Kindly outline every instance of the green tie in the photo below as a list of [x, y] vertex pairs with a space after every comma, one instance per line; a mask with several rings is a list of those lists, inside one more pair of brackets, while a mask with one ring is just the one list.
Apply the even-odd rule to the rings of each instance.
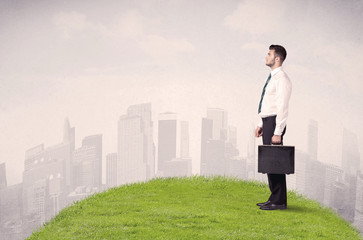
[[271, 78], [271, 74], [270, 74], [267, 79], [262, 92], [261, 99], [259, 104], [258, 113], [262, 112], [261, 111], [262, 102], [264, 97], [266, 87], [268, 84]]

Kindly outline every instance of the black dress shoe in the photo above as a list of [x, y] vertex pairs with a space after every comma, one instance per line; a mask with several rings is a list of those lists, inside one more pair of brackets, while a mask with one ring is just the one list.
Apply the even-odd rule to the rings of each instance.
[[271, 203], [270, 201], [266, 201], [268, 202], [261, 203], [257, 203], [256, 205], [261, 207], [264, 206], [265, 206]]
[[275, 204], [271, 204], [273, 203], [263, 206], [260, 207], [261, 210], [283, 210], [287, 208], [286, 204], [279, 205]]

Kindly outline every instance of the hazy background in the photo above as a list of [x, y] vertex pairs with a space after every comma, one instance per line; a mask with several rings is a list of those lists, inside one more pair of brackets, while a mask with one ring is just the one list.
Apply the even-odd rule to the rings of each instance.
[[200, 157], [201, 118], [206, 116], [206, 108], [213, 107], [225, 109], [228, 113], [229, 124], [238, 127], [238, 147], [242, 155], [246, 154], [251, 127], [258, 122], [257, 110], [262, 88], [270, 70], [265, 65], [265, 57], [269, 44], [280, 44], [286, 47], [288, 54], [284, 67], [292, 82], [293, 88], [287, 130], [284, 140], [285, 145], [294, 145], [303, 151], [307, 152], [307, 130], [309, 119], [315, 119], [319, 125], [318, 160], [340, 166], [343, 126], [356, 134], [362, 153], [363, 85], [363, 38], [363, 1], [192, 1], [15, 1], [0, 0], [0, 163], [6, 163], [8, 185], [21, 182], [24, 168], [24, 155], [26, 150], [44, 142], [45, 147], [62, 142], [64, 118], [69, 118], [72, 127], [76, 127], [76, 148], [81, 145], [81, 138], [94, 134], [103, 134], [103, 155], [117, 151], [117, 121], [130, 105], [151, 102], [155, 126], [153, 139], [157, 143], [157, 114], [167, 111], [177, 112], [179, 119], [189, 121], [191, 154], [194, 173], [199, 173]]

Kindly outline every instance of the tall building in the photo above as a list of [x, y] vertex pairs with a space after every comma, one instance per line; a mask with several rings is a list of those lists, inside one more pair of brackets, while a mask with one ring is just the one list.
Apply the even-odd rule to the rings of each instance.
[[333, 203], [335, 198], [337, 197], [336, 194], [337, 194], [335, 186], [337, 186], [336, 182], [342, 182], [343, 180], [343, 171], [340, 167], [332, 165], [326, 165], [325, 183], [324, 196], [324, 205], [333, 207]]
[[322, 163], [318, 161], [312, 160], [307, 160], [305, 166], [305, 194], [309, 197], [314, 199], [320, 202], [321, 203], [323, 203], [324, 199], [325, 180], [326, 170], [326, 166]]
[[359, 229], [362, 234], [363, 232], [363, 175], [360, 171], [357, 175], [356, 193], [355, 210], [354, 221], [354, 225]]
[[345, 203], [343, 209], [338, 209], [338, 213], [342, 215], [343, 218], [350, 222], [354, 221], [355, 208], [356, 200], [356, 190], [357, 180], [356, 176], [360, 168], [360, 156], [358, 144], [358, 140], [356, 134], [355, 134], [344, 128], [343, 130], [342, 147], [342, 167], [344, 171], [344, 183], [346, 187]]
[[44, 224], [46, 219], [45, 215], [46, 207], [46, 201], [48, 200], [47, 185], [47, 180], [45, 177], [34, 182], [33, 187], [34, 192], [33, 199], [33, 204], [35, 212], [35, 213], [40, 219], [40, 224], [42, 225]]
[[165, 170], [164, 168], [167, 161], [171, 161], [174, 158], [176, 158], [177, 152], [177, 117], [175, 113], [166, 112], [168, 113], [163, 113], [159, 115], [158, 126], [158, 172], [162, 174]]
[[[292, 187], [296, 189], [301, 193], [303, 193], [323, 203], [324, 199], [324, 192], [326, 180], [325, 177], [325, 169], [324, 164], [320, 163], [317, 158], [318, 150], [318, 125], [317, 121], [310, 119], [308, 127], [308, 132], [307, 153], [301, 152], [303, 151], [296, 150], [295, 171], [295, 175], [288, 176], [288, 184], [290, 183]], [[314, 182], [313, 178], [314, 179], [319, 182]], [[323, 172], [316, 172], [320, 170]]]
[[44, 144], [40, 144], [42, 145], [38, 145], [26, 151], [25, 154], [24, 167], [24, 171], [27, 171], [32, 169], [36, 167], [39, 162], [44, 161]]
[[118, 156], [117, 171], [118, 185], [128, 183], [148, 180], [154, 177], [155, 171], [155, 163], [154, 156], [155, 149], [153, 141], [153, 125], [151, 119], [151, 103], [136, 105], [128, 107], [127, 114], [120, 117], [118, 123], [118, 148], [117, 152]]
[[186, 176], [191, 175], [192, 169], [192, 163], [191, 159], [189, 155], [189, 125], [187, 121], [177, 121], [177, 114], [168, 112], [159, 115], [158, 126], [158, 175], [166, 177], [182, 176]]
[[349, 193], [349, 188], [347, 184], [343, 181], [344, 182], [335, 182], [333, 187], [334, 187], [336, 193], [334, 199], [332, 199], [331, 205], [330, 207], [343, 217], [341, 214], [344, 213], [345, 210], [347, 206], [347, 196]]
[[207, 111], [207, 118], [212, 120], [213, 122], [213, 130], [212, 139], [215, 140], [227, 140], [227, 132], [228, 120], [227, 113], [225, 110], [216, 108], [208, 108]]
[[207, 169], [206, 171], [207, 165], [207, 159], [206, 155], [207, 151], [207, 143], [209, 139], [212, 139], [213, 133], [213, 120], [206, 118], [202, 118], [202, 122], [201, 143], [201, 159], [200, 174], [202, 175], [206, 175], [207, 173]]
[[70, 127], [69, 120], [65, 119], [63, 131], [64, 129], [63, 141], [56, 145], [51, 146], [45, 149], [43, 144], [34, 147], [26, 151], [25, 155], [24, 166], [22, 190], [22, 210], [23, 218], [22, 222], [23, 228], [23, 232], [25, 237], [31, 234], [33, 230], [40, 226], [45, 222], [49, 220], [65, 206], [67, 194], [71, 191], [72, 183], [71, 164], [72, 166], [72, 154], [74, 147], [75, 129]]
[[357, 137], [355, 134], [346, 129], [343, 129], [342, 150], [342, 167], [347, 174], [355, 176], [360, 168], [360, 156]]
[[70, 143], [71, 146], [71, 150], [74, 150], [75, 148], [75, 128], [70, 126], [70, 123], [68, 118], [66, 118], [64, 122], [63, 135], [63, 143]]
[[151, 103], [146, 103], [142, 104], [131, 105], [127, 110], [127, 116], [137, 116], [141, 117], [141, 125], [142, 131], [144, 138], [144, 159], [146, 163], [146, 179], [148, 180], [154, 177], [156, 169], [155, 168], [155, 146], [153, 136], [152, 110]]
[[25, 152], [25, 156], [23, 178], [23, 212], [24, 216], [35, 215], [36, 218], [34, 222], [26, 222], [25, 220], [25, 225], [32, 225], [33, 229], [41, 224], [40, 220], [41, 216], [37, 215], [37, 211], [35, 199], [35, 194], [34, 185], [36, 181], [46, 177], [46, 172], [44, 172], [44, 146], [45, 145], [41, 144], [30, 149]]
[[98, 168], [97, 170], [98, 162], [98, 157], [97, 148], [94, 146], [83, 146], [73, 151], [73, 165], [72, 169], [73, 169], [72, 173], [73, 177], [73, 189], [80, 186], [93, 187], [99, 187], [99, 182], [97, 176]]
[[[238, 157], [239, 155], [239, 151], [237, 148], [237, 128], [233, 126], [228, 126], [228, 130], [227, 139], [225, 143], [225, 174], [229, 176], [238, 176], [242, 177], [245, 176], [244, 172], [246, 172], [246, 166], [244, 166], [244, 162]], [[241, 169], [238, 171], [243, 171], [239, 174], [236, 174], [236, 168], [237, 168]], [[244, 167], [243, 169], [241, 168]]]
[[146, 163], [144, 159], [144, 137], [141, 126], [142, 122], [141, 117], [135, 116], [130, 117], [128, 116], [123, 116], [119, 118], [118, 131], [118, 163], [117, 165], [118, 171], [117, 175], [118, 179], [118, 185], [135, 182], [144, 181], [146, 180]]
[[233, 126], [228, 126], [228, 142], [229, 142], [233, 145], [231, 146], [237, 147], [237, 128]]
[[69, 166], [67, 165], [72, 163], [72, 154], [74, 150], [73, 148], [72, 150], [72, 144], [68, 142], [64, 142], [48, 147], [44, 150], [43, 156], [47, 161], [51, 161], [56, 160], [61, 162], [62, 166], [57, 173], [51, 173], [48, 175], [52, 174], [57, 177], [59, 174], [61, 179], [62, 177], [62, 184], [64, 182], [64, 186], [62, 185], [62, 186], [61, 192], [65, 195], [72, 190], [72, 172], [71, 165]]
[[257, 167], [256, 148], [256, 139], [254, 135], [255, 127], [256, 126], [252, 124], [250, 127], [249, 134], [248, 138], [249, 138], [247, 149], [246, 169], [246, 178], [249, 179], [255, 179], [257, 171]]
[[5, 164], [6, 163], [1, 163], [0, 166], [0, 189], [3, 189], [7, 187], [6, 171]]
[[95, 184], [94, 186], [98, 187], [100, 189], [102, 185], [102, 134], [97, 134], [99, 135], [93, 135], [85, 137], [82, 142], [82, 146], [93, 147], [93, 145], [96, 149], [96, 156], [95, 169], [93, 173], [94, 175]]
[[[354, 222], [354, 216], [356, 205], [355, 207], [356, 202], [356, 198], [357, 174], [353, 175], [348, 174], [344, 174], [343, 178], [343, 182], [345, 186], [344, 189], [344, 200], [344, 204], [335, 203], [337, 204], [332, 207], [337, 206], [343, 206], [342, 208], [337, 210], [340, 215], [346, 220], [352, 223]], [[340, 196], [342, 194], [337, 192], [336, 196]]]
[[72, 177], [71, 175], [72, 159], [72, 152], [74, 151], [75, 147], [75, 129], [74, 127], [70, 127], [70, 123], [68, 118], [66, 118], [64, 122], [63, 135], [63, 141], [61, 145], [65, 146], [63, 147], [69, 149], [69, 151], [67, 151], [68, 156], [64, 158], [65, 164], [65, 175], [66, 185], [70, 191], [71, 185], [72, 185], [71, 181]]
[[234, 127], [228, 125], [227, 112], [222, 109], [212, 108], [207, 108], [207, 118], [203, 118], [202, 123], [201, 152], [201, 175], [228, 175], [232, 171], [231, 166], [232, 166], [231, 162], [239, 153], [236, 147], [237, 141], [237, 129]]
[[106, 155], [106, 184], [108, 188], [117, 186], [117, 153], [110, 153]]
[[[234, 144], [228, 141], [226, 142], [225, 143], [225, 150], [224, 154], [225, 164], [225, 175], [230, 176], [232, 175], [235, 176], [235, 173], [236, 169], [235, 169], [238, 165], [238, 163], [241, 167], [243, 163], [238, 161], [241, 159], [237, 156], [239, 156], [239, 151]], [[245, 175], [241, 172], [242, 173], [237, 175], [239, 176], [241, 176]], [[241, 171], [246, 172], [246, 168], [245, 168]]]
[[225, 157], [225, 141], [223, 140], [215, 140], [211, 139], [207, 141], [206, 150], [206, 157], [207, 161], [206, 165], [204, 169], [204, 175], [225, 175], [226, 170]]
[[[295, 157], [295, 174], [291, 176], [295, 176], [295, 186], [291, 186], [293, 190], [295, 188], [298, 192], [302, 193], [306, 193], [307, 192], [306, 188], [307, 178], [307, 174], [306, 170], [307, 168], [307, 164], [310, 162], [309, 158], [310, 160], [309, 154], [308, 154], [297, 149], [296, 148]], [[287, 181], [287, 185], [291, 182]]]
[[54, 216], [58, 214], [61, 209], [65, 207], [66, 201], [67, 192], [65, 192], [65, 186], [64, 188], [65, 181], [64, 176], [59, 173], [55, 175], [51, 174], [50, 174], [47, 180], [48, 180], [48, 188], [49, 200], [46, 207], [47, 208], [46, 215], [46, 219], [49, 219]]
[[23, 199], [22, 195], [23, 191], [22, 188], [22, 184], [18, 184], [10, 186], [6, 188], [0, 189], [0, 239], [24, 239], [25, 237], [22, 232], [23, 206]]
[[[65, 192], [66, 192], [64, 175], [65, 161], [61, 158], [59, 159], [52, 157], [63, 152], [62, 144], [44, 150], [43, 145], [37, 146], [27, 151], [25, 155], [25, 168], [23, 174], [22, 196], [23, 226], [25, 236], [30, 235], [33, 230], [41, 225], [46, 221], [53, 217], [55, 212], [54, 208], [61, 209], [65, 204]], [[53, 178], [54, 175], [60, 180], [58, 186], [55, 190], [53, 183], [49, 181]], [[57, 206], [54, 206], [54, 197], [57, 202]]]
[[190, 156], [189, 149], [189, 122], [185, 121], [181, 121], [180, 124], [180, 156], [179, 160], [183, 166], [179, 167], [175, 167], [172, 169], [176, 169], [181, 170], [176, 172], [173, 176], [188, 176], [192, 175], [192, 160]]

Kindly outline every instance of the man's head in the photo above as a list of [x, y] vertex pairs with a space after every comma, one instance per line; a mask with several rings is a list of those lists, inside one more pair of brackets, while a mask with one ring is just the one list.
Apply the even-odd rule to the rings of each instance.
[[269, 47], [269, 51], [266, 57], [266, 65], [273, 69], [281, 66], [285, 59], [286, 59], [287, 53], [284, 47], [283, 47], [279, 45], [272, 45]]

